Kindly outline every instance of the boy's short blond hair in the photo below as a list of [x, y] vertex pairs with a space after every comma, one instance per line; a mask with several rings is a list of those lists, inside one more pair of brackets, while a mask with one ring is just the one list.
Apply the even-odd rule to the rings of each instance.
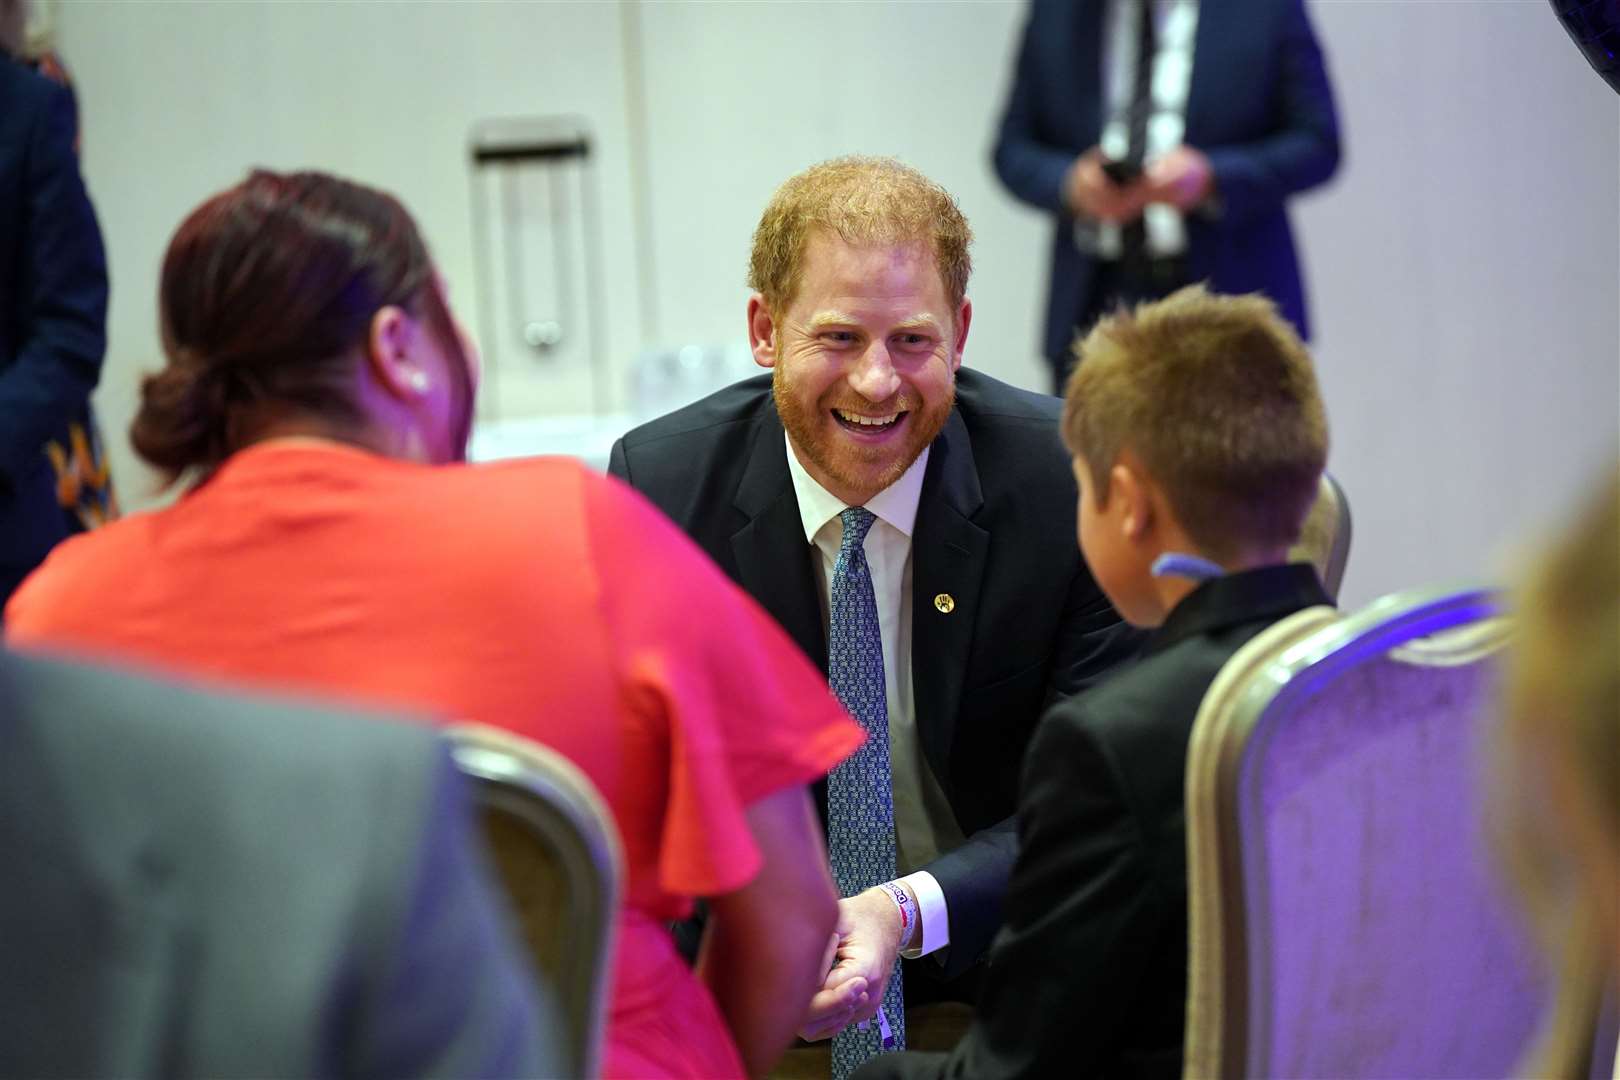
[[1329, 446], [1326, 418], [1311, 360], [1302, 342], [1269, 300], [1260, 295], [1218, 296], [1195, 284], [1164, 299], [1104, 317], [1076, 348], [1079, 363], [1067, 385], [1062, 431], [1069, 450], [1083, 458], [1089, 470], [1096, 506], [1107, 502], [1110, 472], [1123, 451], [1130, 450], [1164, 493], [1180, 525], [1204, 552], [1220, 560], [1248, 550], [1292, 546], [1315, 497]]
[[780, 313], [794, 300], [802, 278], [802, 261], [808, 238], [815, 228], [826, 229], [850, 245], [888, 245], [922, 242], [931, 250], [953, 312], [961, 308], [971, 270], [971, 229], [950, 193], [916, 170], [891, 158], [846, 156], [819, 163], [785, 181], [774, 194], [754, 232], [747, 284], [762, 295], [769, 310]]

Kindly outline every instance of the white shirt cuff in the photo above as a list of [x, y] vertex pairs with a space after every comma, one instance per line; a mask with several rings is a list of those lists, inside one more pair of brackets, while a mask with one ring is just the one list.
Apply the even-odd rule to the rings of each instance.
[[909, 887], [918, 900], [920, 930], [911, 947], [902, 950], [900, 955], [909, 959], [935, 952], [949, 945], [949, 927], [946, 901], [942, 890], [933, 876], [926, 871], [918, 871], [898, 880]]

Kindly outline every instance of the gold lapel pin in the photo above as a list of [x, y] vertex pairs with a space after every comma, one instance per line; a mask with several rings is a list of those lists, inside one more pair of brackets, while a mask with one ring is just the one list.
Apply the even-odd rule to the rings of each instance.
[[934, 605], [939, 612], [943, 614], [949, 614], [955, 609], [955, 599], [948, 593], [939, 593], [934, 599]]

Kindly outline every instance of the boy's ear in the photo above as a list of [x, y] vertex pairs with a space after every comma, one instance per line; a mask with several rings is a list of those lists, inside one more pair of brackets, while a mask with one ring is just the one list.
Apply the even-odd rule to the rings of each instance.
[[1118, 511], [1118, 518], [1124, 538], [1133, 541], [1140, 541], [1146, 537], [1154, 524], [1154, 508], [1149, 487], [1145, 477], [1128, 457], [1123, 456], [1110, 471], [1109, 497], [1121, 499]]

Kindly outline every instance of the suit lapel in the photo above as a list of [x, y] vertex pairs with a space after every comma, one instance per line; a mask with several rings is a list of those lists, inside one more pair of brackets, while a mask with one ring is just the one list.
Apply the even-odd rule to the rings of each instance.
[[979, 609], [980, 592], [989, 551], [990, 535], [971, 520], [983, 501], [969, 436], [959, 411], [953, 411], [931, 449], [913, 534], [912, 677], [919, 738], [934, 774], [943, 782], [949, 776], [948, 757]]
[[768, 397], [747, 454], [747, 461], [733, 504], [748, 522], [730, 538], [741, 585], [768, 611], [824, 673], [827, 667], [826, 639], [810, 556], [786, 458], [787, 449], [781, 424]]

